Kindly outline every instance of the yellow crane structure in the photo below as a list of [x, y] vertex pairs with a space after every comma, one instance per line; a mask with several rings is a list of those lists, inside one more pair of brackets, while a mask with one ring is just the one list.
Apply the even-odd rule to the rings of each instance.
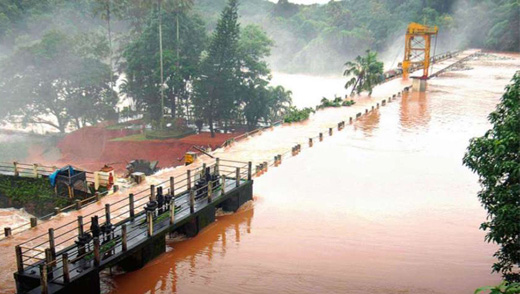
[[438, 26], [430, 27], [416, 23], [410, 23], [407, 28], [405, 39], [405, 50], [404, 59], [402, 63], [403, 76], [404, 80], [408, 78], [411, 71], [421, 68], [423, 68], [423, 74], [422, 79], [427, 79], [429, 75], [430, 59], [430, 53], [432, 37], [438, 34]]

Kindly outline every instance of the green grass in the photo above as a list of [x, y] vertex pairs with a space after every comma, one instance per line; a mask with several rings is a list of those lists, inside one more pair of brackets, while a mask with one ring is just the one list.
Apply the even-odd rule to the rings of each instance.
[[150, 139], [147, 139], [145, 134], [144, 133], [142, 134], [136, 134], [128, 136], [111, 139], [110, 141], [145, 141]]

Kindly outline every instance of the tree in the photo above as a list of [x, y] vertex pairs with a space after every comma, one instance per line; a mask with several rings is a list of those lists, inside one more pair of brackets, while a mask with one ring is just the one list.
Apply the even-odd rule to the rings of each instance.
[[355, 91], [359, 95], [363, 91], [368, 91], [370, 96], [374, 87], [381, 82], [381, 76], [383, 72], [384, 63], [377, 61], [377, 53], [366, 50], [366, 56], [359, 56], [353, 61], [349, 61], [345, 64], [346, 68], [343, 75], [350, 78], [345, 85], [346, 90], [352, 86], [351, 96]]
[[[158, 25], [158, 16], [156, 11], [149, 19], [141, 34], [133, 41], [124, 47], [122, 56], [124, 61], [121, 65], [121, 69], [125, 74], [125, 79], [122, 86], [122, 90], [127, 96], [135, 101], [139, 109], [145, 110], [152, 121], [159, 121], [162, 113], [160, 96], [161, 76], [159, 68], [160, 54], [159, 47], [154, 45], [159, 42]], [[164, 63], [164, 82], [167, 86], [164, 90], [165, 99], [170, 102], [165, 106], [171, 109], [172, 116], [176, 116], [176, 111], [179, 107], [176, 102], [177, 94], [187, 100], [191, 100], [191, 90], [194, 80], [198, 77], [200, 56], [205, 47], [207, 38], [203, 21], [195, 14], [180, 13], [179, 18], [183, 24], [179, 31], [184, 37], [179, 45], [174, 38], [165, 38], [163, 45]], [[164, 12], [164, 25], [163, 30], [165, 34], [173, 36], [177, 29], [175, 20], [177, 16], [174, 12]], [[176, 52], [178, 44], [181, 50], [180, 59], [176, 59]]]
[[202, 61], [201, 72], [201, 78], [196, 85], [195, 108], [200, 118], [205, 118], [209, 125], [212, 137], [215, 137], [214, 123], [222, 120], [227, 121], [231, 119], [236, 109], [237, 93], [240, 82], [240, 74], [239, 47], [238, 43], [240, 34], [240, 30], [238, 22], [238, 7], [237, 0], [228, 0], [227, 4], [222, 12], [215, 31], [211, 38], [207, 57]]
[[481, 229], [487, 231], [485, 241], [499, 244], [500, 248], [494, 255], [497, 259], [492, 271], [502, 273], [505, 279], [511, 282], [520, 280], [520, 274], [515, 270], [520, 261], [520, 144], [520, 72], [517, 71], [495, 111], [488, 116], [493, 128], [489, 130], [481, 137], [472, 139], [462, 162], [478, 175], [482, 189], [477, 196], [488, 213], [486, 221], [481, 224]]
[[107, 31], [109, 50], [109, 63], [112, 71], [113, 64], [114, 66], [113, 55], [114, 51], [113, 46], [113, 42], [111, 25], [111, 21], [113, 16], [122, 17], [123, 9], [126, 4], [124, 0], [94, 0], [92, 3], [93, 7], [92, 8], [94, 14], [99, 15], [101, 19], [106, 21], [107, 25]]
[[[51, 31], [44, 35], [41, 41], [33, 45], [19, 48], [12, 56], [2, 62], [0, 76], [1, 104], [6, 107], [0, 115], [12, 122], [22, 122], [26, 124], [44, 124], [53, 127], [64, 133], [72, 120], [77, 128], [87, 123], [95, 123], [115, 113], [114, 107], [118, 100], [117, 96], [110, 87], [110, 83], [113, 79], [110, 74], [110, 67], [98, 60], [106, 57], [108, 50], [106, 43], [100, 38], [71, 38], [58, 31]], [[93, 43], [94, 39], [99, 41]]]

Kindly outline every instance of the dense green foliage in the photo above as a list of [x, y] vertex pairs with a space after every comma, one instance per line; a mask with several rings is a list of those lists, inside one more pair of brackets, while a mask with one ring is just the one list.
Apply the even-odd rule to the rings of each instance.
[[32, 178], [25, 178], [0, 175], [0, 204], [4, 207], [11, 207], [24, 208], [29, 212], [41, 216], [53, 211], [54, 207], [63, 207], [73, 202], [73, 201], [66, 197], [57, 197], [47, 178], [40, 178], [36, 179]]
[[[500, 50], [520, 51], [520, 8], [517, 0], [355, 0], [333, 1], [323, 5], [298, 5], [282, 0], [275, 3], [264, 0], [239, 0], [231, 18], [220, 12], [229, 7], [228, 0], [38, 0], [0, 0], [0, 104], [0, 119], [50, 125], [61, 131], [113, 117], [117, 96], [131, 98], [132, 105], [125, 114], [143, 113], [154, 126], [164, 127], [164, 114], [173, 118], [182, 118], [188, 123], [207, 124], [212, 129], [229, 129], [236, 125], [246, 125], [251, 128], [260, 123], [280, 119], [290, 104], [290, 93], [280, 88], [269, 87], [270, 73], [267, 61], [278, 70], [308, 72], [339, 72], [345, 60], [353, 60], [367, 49], [380, 53], [381, 60], [395, 60], [403, 50], [400, 39], [408, 22], [413, 21], [440, 26], [439, 51], [469, 46]], [[370, 91], [373, 83], [370, 79], [355, 89]]]
[[310, 114], [315, 112], [312, 108], [308, 108], [298, 109], [295, 107], [290, 107], [284, 118], [284, 122], [287, 123], [298, 122], [306, 120], [309, 118]]
[[497, 286], [487, 286], [479, 288], [473, 293], [477, 294], [481, 293], [498, 294], [516, 294], [520, 293], [520, 284], [518, 283], [508, 283], [506, 280], [499, 285]]
[[346, 90], [352, 86], [351, 95], [355, 92], [359, 95], [363, 91], [367, 91], [370, 96], [374, 87], [382, 82], [382, 76], [384, 67], [383, 63], [377, 60], [377, 53], [366, 50], [366, 56], [359, 56], [353, 61], [349, 61], [345, 64], [346, 68], [343, 75], [349, 79], [345, 85]]
[[520, 274], [515, 270], [520, 261], [520, 206], [519, 202], [520, 194], [520, 72], [517, 72], [502, 98], [496, 110], [489, 115], [489, 119], [493, 126], [484, 136], [472, 139], [463, 161], [465, 165], [478, 174], [482, 188], [478, 195], [479, 199], [488, 213], [487, 219], [480, 228], [487, 231], [486, 240], [500, 245], [500, 249], [493, 255], [498, 259], [493, 266], [493, 271], [502, 273], [505, 279], [509, 281], [520, 281]]

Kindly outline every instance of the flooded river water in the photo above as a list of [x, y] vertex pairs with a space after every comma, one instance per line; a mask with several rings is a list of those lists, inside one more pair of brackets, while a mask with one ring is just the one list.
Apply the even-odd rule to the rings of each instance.
[[[169, 240], [167, 252], [137, 272], [103, 275], [104, 293], [421, 293], [472, 293], [477, 286], [499, 283], [500, 277], [490, 273], [495, 245], [484, 243], [484, 232], [477, 229], [486, 216], [475, 195], [479, 188], [476, 176], [461, 165], [462, 157], [471, 137], [482, 135], [489, 126], [486, 117], [494, 108], [515, 70], [520, 69], [520, 56], [505, 60], [493, 55], [467, 61], [468, 70], [452, 71], [430, 81], [428, 93], [408, 93], [384, 107], [374, 110], [340, 132], [335, 129], [333, 135], [311, 149], [305, 148], [298, 157], [284, 159], [282, 165], [255, 179], [254, 188], [255, 200], [235, 214], [220, 216], [217, 221], [194, 238], [187, 240]], [[395, 80], [377, 87], [372, 97], [359, 97], [355, 106], [320, 111], [305, 123], [277, 127], [214, 153], [221, 158], [258, 162], [267, 160], [290, 149], [294, 144], [301, 143], [343, 120], [367, 109], [411, 83]], [[12, 293], [14, 289], [12, 274], [15, 270], [13, 246], [47, 230], [103, 207], [107, 203], [126, 198], [129, 190], [103, 199], [98, 203], [57, 217], [11, 239], [0, 242], [0, 293]], [[315, 95], [320, 87], [341, 87], [342, 80], [332, 78], [324, 83], [307, 77], [285, 75], [277, 77], [276, 82], [295, 89], [295, 104], [302, 106], [317, 105], [322, 97], [337, 93], [329, 88], [320, 96]], [[185, 172], [183, 168], [162, 171], [147, 183], [157, 182]]]
[[[486, 117], [494, 108], [515, 70], [520, 68], [519, 60], [500, 60], [487, 56], [467, 63], [469, 70], [450, 72], [431, 80], [427, 94], [411, 93], [385, 107], [371, 113], [344, 130], [283, 163], [254, 181], [255, 201], [236, 214], [219, 217], [217, 222], [193, 239], [169, 243], [169, 251], [139, 271], [107, 277], [108, 292], [117, 293], [408, 293], [472, 293], [479, 286], [499, 283], [500, 277], [490, 273], [495, 245], [484, 243], [484, 233], [477, 228], [486, 216], [476, 197], [479, 187], [476, 176], [460, 164], [470, 137], [482, 135], [489, 126]], [[259, 153], [277, 151], [267, 145], [296, 139], [274, 131], [239, 144], [226, 152], [228, 156], [235, 158], [259, 157]]]

